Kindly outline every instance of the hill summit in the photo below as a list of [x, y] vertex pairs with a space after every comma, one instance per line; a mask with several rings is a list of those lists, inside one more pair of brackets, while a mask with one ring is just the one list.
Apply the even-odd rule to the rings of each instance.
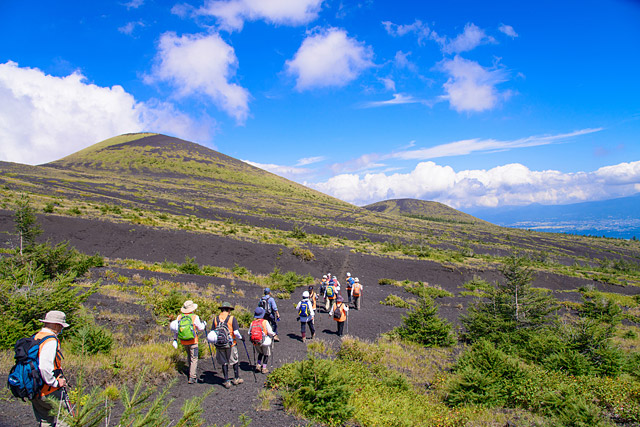
[[439, 202], [405, 198], [407, 199], [397, 199], [387, 200], [364, 206], [365, 209], [375, 212], [440, 222], [446, 222], [466, 224], [487, 224], [482, 220], [457, 210]]

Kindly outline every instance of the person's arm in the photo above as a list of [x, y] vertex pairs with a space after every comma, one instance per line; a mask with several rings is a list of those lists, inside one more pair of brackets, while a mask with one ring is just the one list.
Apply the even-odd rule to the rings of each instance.
[[265, 325], [267, 333], [268, 336], [273, 337], [275, 334], [269, 322], [268, 321], [263, 323], [263, 325]]
[[272, 297], [270, 301], [271, 307], [272, 305], [272, 310], [275, 314], [276, 315], [276, 319], [280, 319], [279, 311], [278, 310], [277, 305], [274, 298]]
[[239, 331], [239, 326], [237, 320], [237, 319], [234, 315], [232, 322], [233, 333], [236, 339], [244, 341], [244, 338]]
[[45, 383], [53, 387], [61, 386], [54, 375], [54, 361], [56, 356], [57, 346], [57, 339], [52, 339], [50, 338], [42, 344], [39, 356], [39, 369], [42, 377]]
[[206, 323], [201, 321], [201, 320], [197, 314], [194, 318], [194, 322], [193, 322], [198, 331], [202, 331], [205, 330], [206, 326]]

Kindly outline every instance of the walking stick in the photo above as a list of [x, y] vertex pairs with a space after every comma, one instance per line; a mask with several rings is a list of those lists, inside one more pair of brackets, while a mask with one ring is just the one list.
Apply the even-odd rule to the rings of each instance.
[[210, 351], [210, 355], [212, 360], [214, 371], [215, 373], [216, 371], [216, 365], [214, 359], [212, 350], [210, 342], [208, 340], [208, 336], [206, 324], [205, 322], [205, 329], [204, 327], [205, 335], [205, 340], [207, 341]]
[[61, 393], [63, 400], [65, 406], [70, 415], [73, 417], [75, 416], [75, 412], [73, 407], [71, 404], [68, 393], [66, 387], [63, 387]]
[[348, 329], [349, 321], [348, 323], [349, 313], [348, 315], [349, 311], [350, 310], [347, 310], [345, 311], [346, 315], [346, 331], [347, 335], [349, 333]]
[[[242, 341], [247, 355], [249, 364], [251, 365], [251, 359], [248, 352], [245, 341], [244, 339], [240, 340]], [[255, 365], [252, 370], [253, 375], [254, 377], [254, 381], [257, 382], [257, 378], [255, 372]]]

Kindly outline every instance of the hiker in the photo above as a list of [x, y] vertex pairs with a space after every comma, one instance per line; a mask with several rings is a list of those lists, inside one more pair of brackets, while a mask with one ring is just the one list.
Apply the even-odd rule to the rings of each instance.
[[317, 310], [317, 303], [318, 295], [315, 293], [314, 288], [312, 285], [308, 287], [309, 297], [310, 302], [311, 300], [313, 311]]
[[348, 304], [351, 304], [352, 300], [352, 290], [354, 282], [355, 281], [350, 272], [346, 272], [346, 291], [348, 298]]
[[275, 299], [271, 295], [270, 288], [264, 288], [264, 296], [260, 300], [258, 306], [263, 308], [265, 312], [264, 318], [269, 322], [275, 335], [274, 334], [273, 340], [276, 342], [280, 342], [279, 338], [277, 334], [277, 323], [280, 319], [279, 313]]
[[321, 293], [319, 294], [323, 296], [323, 303], [327, 302], [326, 301], [325, 292], [328, 280], [326, 273], [322, 278], [319, 291]]
[[170, 324], [170, 328], [174, 333], [173, 347], [177, 348], [177, 340], [180, 340], [180, 343], [186, 351], [189, 376], [188, 380], [188, 384], [193, 384], [197, 382], [197, 368], [199, 352], [198, 341], [199, 343], [198, 331], [203, 331], [206, 326], [194, 312], [199, 306], [191, 300], [186, 300], [180, 310], [181, 314]]
[[66, 390], [67, 382], [63, 375], [61, 364], [63, 357], [57, 337], [64, 327], [70, 327], [66, 322], [66, 316], [64, 312], [60, 311], [48, 311], [43, 319], [38, 320], [44, 323], [43, 328], [34, 335], [34, 339], [39, 340], [44, 339], [41, 343], [38, 352], [39, 370], [44, 382], [41, 390], [35, 398], [31, 400], [33, 411], [36, 419], [41, 427], [56, 426], [61, 427], [67, 425], [49, 414], [53, 408], [52, 401], [54, 399], [60, 401], [64, 400], [63, 394], [66, 394]]
[[254, 320], [251, 324], [249, 330], [250, 339], [254, 346], [254, 348], [258, 355], [255, 370], [264, 374], [268, 373], [267, 363], [268, 359], [271, 355], [271, 351], [272, 337], [275, 335], [268, 321], [264, 319], [265, 311], [262, 307], [257, 307], [254, 313]]
[[347, 319], [349, 308], [348, 306], [344, 304], [343, 296], [338, 296], [336, 299], [336, 304], [334, 310], [330, 314], [337, 323], [337, 336], [343, 336], [344, 325]]
[[306, 342], [306, 327], [308, 324], [311, 335], [309, 339], [313, 339], [315, 335], [314, 320], [315, 314], [312, 302], [310, 300], [310, 296], [308, 291], [304, 291], [302, 295], [302, 300], [297, 304], [296, 309], [298, 313], [298, 319], [301, 324], [301, 338], [302, 342]]
[[354, 307], [357, 310], [361, 309], [360, 308], [361, 299], [363, 286], [359, 283], [359, 278], [356, 277], [354, 280], [354, 285], [353, 283], [352, 291]]
[[338, 295], [338, 288], [336, 287], [334, 279], [328, 274], [329, 279], [324, 293], [325, 301], [325, 312], [333, 312], [335, 306], [335, 302]]
[[[224, 302], [221, 306], [221, 313], [213, 320], [213, 329], [215, 330], [217, 339], [215, 344], [216, 348], [216, 359], [222, 367], [224, 378], [223, 386], [228, 389], [233, 385], [238, 385], [244, 382], [239, 376], [239, 360], [236, 340], [244, 340], [243, 336], [240, 334], [237, 319], [230, 313], [235, 308], [228, 302]], [[234, 374], [234, 379], [229, 381], [229, 365], [233, 366]]]

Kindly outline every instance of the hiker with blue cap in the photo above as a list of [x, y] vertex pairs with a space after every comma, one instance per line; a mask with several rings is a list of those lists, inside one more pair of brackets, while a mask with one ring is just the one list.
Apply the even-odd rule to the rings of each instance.
[[[255, 371], [265, 374], [269, 372], [267, 366], [267, 362], [271, 354], [272, 337], [275, 335], [268, 321], [264, 319], [265, 311], [262, 307], [257, 307], [254, 313], [254, 319], [249, 328], [249, 334], [250, 340], [254, 346], [254, 351], [258, 354], [256, 363], [255, 364]], [[255, 359], [255, 352], [254, 354], [254, 361]]]
[[275, 300], [271, 294], [270, 288], [264, 288], [264, 296], [262, 296], [257, 306], [265, 310], [264, 319], [269, 322], [274, 333], [273, 340], [278, 343], [279, 339], [277, 333], [277, 322], [280, 321], [280, 317], [278, 309]]

